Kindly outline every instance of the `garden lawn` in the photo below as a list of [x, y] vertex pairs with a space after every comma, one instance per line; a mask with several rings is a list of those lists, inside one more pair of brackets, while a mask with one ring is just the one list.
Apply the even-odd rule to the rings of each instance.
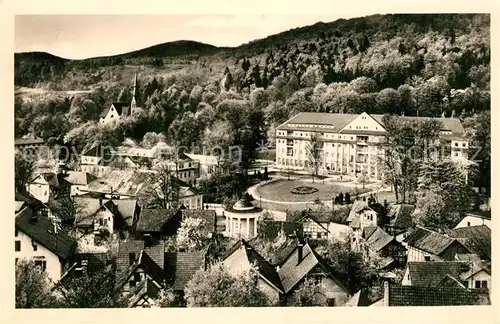
[[[347, 192], [351, 193], [351, 198], [356, 192], [360, 193], [369, 191], [369, 189], [356, 188], [355, 184], [349, 183], [350, 184], [345, 184], [330, 182], [323, 183], [321, 180], [316, 180], [315, 183], [298, 179], [293, 180], [279, 179], [273, 182], [257, 187], [257, 192], [262, 198], [280, 202], [312, 202], [318, 199], [323, 200], [330, 200], [341, 192], [345, 194]], [[292, 189], [300, 186], [312, 187], [318, 189], [318, 191], [310, 194], [295, 194], [291, 192]]]

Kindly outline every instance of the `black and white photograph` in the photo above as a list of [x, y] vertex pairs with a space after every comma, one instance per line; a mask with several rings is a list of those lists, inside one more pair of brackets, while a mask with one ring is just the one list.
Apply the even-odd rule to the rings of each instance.
[[344, 15], [325, 10], [322, 14], [148, 14], [127, 15], [71, 14], [21, 14], [14, 16], [14, 148], [15, 230], [13, 242], [15, 269], [15, 308], [118, 308], [466, 306], [492, 305], [491, 130], [491, 15], [487, 13], [411, 13], [379, 12], [368, 15]]

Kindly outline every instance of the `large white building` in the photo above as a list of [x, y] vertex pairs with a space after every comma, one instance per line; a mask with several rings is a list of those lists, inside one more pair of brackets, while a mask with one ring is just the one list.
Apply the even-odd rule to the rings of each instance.
[[[340, 114], [303, 112], [298, 114], [276, 128], [276, 168], [286, 170], [309, 170], [311, 165], [308, 155], [308, 147], [310, 143], [311, 134], [316, 133], [322, 143], [322, 149], [320, 169], [330, 173], [335, 173], [353, 176], [363, 173], [372, 178], [380, 178], [379, 163], [379, 156], [384, 154], [384, 143], [386, 131], [382, 121], [383, 115], [369, 114], [365, 113], [357, 114]], [[455, 160], [467, 157], [468, 142], [465, 138], [465, 131], [459, 120], [455, 118], [435, 118], [442, 123], [439, 136], [442, 143], [451, 149], [451, 158]], [[408, 121], [430, 119], [427, 117], [412, 117], [402, 116], [398, 118]]]

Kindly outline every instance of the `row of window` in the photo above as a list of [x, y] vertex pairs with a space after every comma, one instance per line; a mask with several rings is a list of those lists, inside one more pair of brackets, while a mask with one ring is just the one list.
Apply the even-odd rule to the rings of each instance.
[[[20, 252], [21, 250], [21, 241], [17, 240], [15, 242], [15, 250], [16, 252]], [[32, 243], [33, 251], [37, 251], [38, 250], [38, 246], [33, 240]], [[17, 233], [16, 236], [17, 238]]]

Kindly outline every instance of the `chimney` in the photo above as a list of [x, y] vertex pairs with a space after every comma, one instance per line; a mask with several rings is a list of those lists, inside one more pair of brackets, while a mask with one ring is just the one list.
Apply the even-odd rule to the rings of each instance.
[[389, 306], [389, 287], [390, 285], [389, 280], [384, 280], [384, 295], [383, 306]]
[[303, 246], [304, 246], [303, 242], [299, 241], [297, 248], [298, 250], [298, 260], [297, 265], [298, 265], [302, 262], [303, 258]]
[[384, 207], [386, 210], [386, 212], [388, 208], [388, 204], [387, 199], [384, 199], [383, 203]]

